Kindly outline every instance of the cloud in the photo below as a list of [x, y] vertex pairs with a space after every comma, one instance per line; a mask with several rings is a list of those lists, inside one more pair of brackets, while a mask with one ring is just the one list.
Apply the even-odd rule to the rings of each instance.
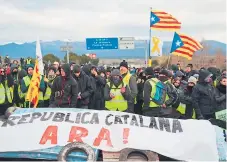
[[204, 39], [216, 40], [224, 42], [226, 41], [226, 0], [168, 0], [168, 6], [164, 0], [108, 0], [110, 1], [102, 0], [64, 0], [32, 0], [34, 1], [26, 0], [0, 0], [0, 28], [1, 32], [0, 39], [0, 43], [19, 41], [21, 42], [32, 41], [36, 40], [37, 35], [43, 40], [61, 40], [67, 38], [80, 41], [85, 40], [86, 37], [97, 37], [120, 36], [133, 36], [147, 39], [149, 31], [149, 7], [166, 11], [170, 13], [182, 22], [182, 32], [198, 39], [206, 38]]

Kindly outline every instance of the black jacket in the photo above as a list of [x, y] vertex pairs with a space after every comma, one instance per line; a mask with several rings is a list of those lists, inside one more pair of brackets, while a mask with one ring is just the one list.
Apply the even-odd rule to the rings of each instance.
[[92, 95], [93, 91], [92, 84], [91, 86], [91, 81], [90, 77], [85, 74], [84, 71], [81, 71], [79, 78], [78, 76], [77, 78], [74, 74], [73, 76], [76, 81], [77, 81], [78, 85], [78, 93], [80, 93], [81, 99], [78, 99], [77, 106], [79, 109], [82, 106], [88, 106], [88, 105], [90, 101], [90, 96]]
[[50, 106], [48, 107], [67, 107], [76, 108], [77, 103], [78, 89], [78, 85], [74, 78], [71, 75], [70, 70], [70, 66], [67, 64], [66, 64], [62, 66], [66, 74], [66, 77], [58, 76], [54, 81], [52, 86], [52, 90], [50, 100]]
[[212, 115], [216, 106], [215, 98], [214, 96], [214, 92], [215, 90], [213, 86], [208, 83], [207, 84], [204, 80], [211, 74], [206, 70], [201, 70], [199, 76], [199, 78], [198, 82], [193, 89], [192, 95], [193, 105], [193, 106], [195, 109], [197, 117], [203, 115]]
[[215, 112], [223, 110], [227, 109], [226, 108], [226, 86], [223, 86], [219, 84], [219, 86], [218, 84], [216, 89], [215, 87], [215, 99], [217, 103], [217, 105], [215, 111]]
[[182, 91], [184, 92], [180, 94], [179, 99], [180, 97], [180, 102], [186, 105], [186, 109], [185, 116], [187, 119], [191, 119], [193, 115], [193, 104], [192, 93], [193, 87], [192, 89], [186, 88]]
[[141, 74], [143, 73], [139, 74], [138, 78], [137, 79], [137, 89], [138, 87], [137, 101], [143, 101], [143, 94], [144, 86], [146, 79], [146, 77]]
[[[100, 76], [92, 76], [92, 84], [94, 84], [93, 87], [94, 91], [93, 96], [91, 99], [92, 100], [91, 103], [91, 107], [89, 108], [94, 109], [100, 110], [104, 108], [104, 88], [106, 83], [106, 79]], [[102, 102], [99, 101], [103, 100], [102, 101]]]

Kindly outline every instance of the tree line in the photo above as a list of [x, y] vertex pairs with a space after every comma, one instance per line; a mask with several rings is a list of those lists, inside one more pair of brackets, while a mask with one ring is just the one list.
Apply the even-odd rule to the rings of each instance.
[[[98, 57], [97, 59], [92, 59], [84, 54], [80, 56], [81, 55], [75, 54], [77, 53], [70, 52], [69, 54], [69, 58], [70, 62], [74, 62], [79, 65], [83, 64], [90, 63], [94, 65], [98, 65], [99, 61]], [[49, 53], [51, 54], [47, 54], [43, 57], [43, 61], [48, 62], [50, 61], [52, 63], [56, 61], [60, 62], [61, 60], [61, 59], [53, 54]], [[67, 61], [67, 56], [66, 53], [62, 61], [66, 63]]]

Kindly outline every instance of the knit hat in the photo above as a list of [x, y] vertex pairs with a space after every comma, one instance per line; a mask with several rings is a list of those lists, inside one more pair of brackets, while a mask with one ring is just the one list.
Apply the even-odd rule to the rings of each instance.
[[188, 79], [188, 83], [194, 83], [196, 86], [197, 80], [194, 76], [192, 76]]
[[168, 70], [164, 69], [160, 71], [160, 74], [164, 75], [169, 77], [170, 74]]
[[79, 65], [75, 65], [73, 68], [73, 73], [79, 73], [81, 71], [81, 67]]
[[111, 72], [111, 76], [121, 76], [120, 70], [119, 69], [115, 69]]
[[154, 75], [154, 71], [152, 67], [147, 67], [145, 70], [145, 75]]
[[171, 66], [171, 70], [173, 70], [175, 72], [179, 70], [179, 67], [177, 65], [173, 64]]
[[120, 63], [120, 68], [122, 66], [128, 69], [128, 64], [124, 59], [123, 62]]
[[182, 72], [178, 70], [179, 71], [176, 71], [175, 77], [183, 77], [184, 76], [184, 72], [183, 74]]
[[27, 71], [28, 69], [29, 68], [33, 68], [34, 70], [34, 65], [32, 64], [27, 64], [26, 67]]

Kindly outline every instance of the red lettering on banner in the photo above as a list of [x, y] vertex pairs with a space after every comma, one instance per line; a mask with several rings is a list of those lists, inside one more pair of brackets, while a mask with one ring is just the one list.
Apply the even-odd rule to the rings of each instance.
[[129, 130], [131, 129], [127, 128], [124, 128], [123, 131], [123, 143], [126, 144], [128, 143]]
[[70, 133], [68, 142], [74, 142], [74, 140], [77, 142], [83, 142], [81, 138], [84, 137], [86, 137], [88, 135], [88, 131], [87, 129], [82, 127], [72, 126]]
[[43, 135], [39, 143], [40, 144], [44, 145], [49, 139], [51, 142], [51, 144], [57, 144], [57, 135], [58, 127], [56, 126], [48, 126]]
[[102, 128], [98, 136], [95, 140], [93, 144], [95, 146], [99, 146], [101, 142], [101, 141], [106, 140], [107, 142], [107, 144], [105, 145], [112, 147], [113, 147], [110, 137], [110, 133], [108, 129]]

